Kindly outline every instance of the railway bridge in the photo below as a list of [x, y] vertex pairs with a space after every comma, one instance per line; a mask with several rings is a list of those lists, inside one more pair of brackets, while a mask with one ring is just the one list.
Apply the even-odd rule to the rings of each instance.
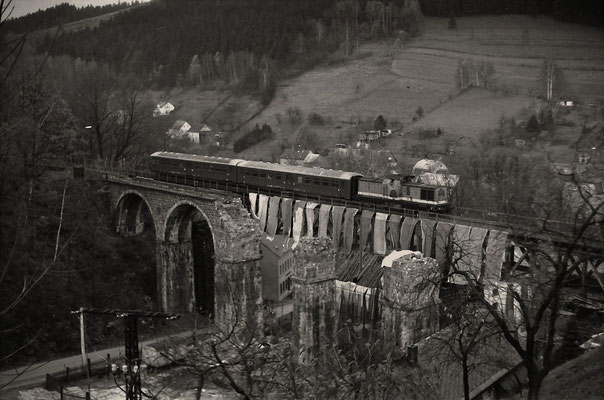
[[200, 313], [214, 317], [217, 324], [234, 320], [238, 317], [261, 322], [261, 316], [256, 313], [262, 303], [261, 290], [261, 278], [258, 223], [250, 217], [239, 196], [228, 192], [194, 188], [116, 174], [106, 174], [104, 189], [115, 216], [116, 231], [126, 236], [140, 234], [147, 230], [153, 230], [156, 243], [158, 297], [162, 310], [170, 312]]
[[[543, 237], [525, 221], [519, 221], [516, 225], [506, 222], [389, 208], [380, 208], [374, 204], [344, 203], [326, 199], [255, 192], [237, 192], [211, 187], [192, 187], [123, 174], [104, 173], [106, 186], [115, 217], [116, 230], [125, 235], [135, 235], [152, 228], [155, 233], [158, 274], [158, 292], [162, 310], [172, 312], [200, 312], [213, 315], [217, 322], [231, 320], [236, 312], [251, 313], [262, 303], [259, 241], [263, 232], [270, 236], [279, 234], [290, 236], [297, 243], [303, 238], [330, 237], [335, 248], [346, 253], [356, 250], [361, 254], [387, 254], [393, 250], [415, 250], [435, 259], [442, 266], [455, 254], [467, 270], [486, 279], [498, 281], [504, 278], [502, 266], [522, 262], [523, 249], [515, 244], [514, 238], [523, 235], [536, 241], [551, 240], [551, 236]], [[586, 250], [595, 251], [593, 258], [587, 258], [579, 274], [594, 274], [604, 289], [604, 283], [596, 269], [602, 261], [602, 242], [585, 243]], [[552, 231], [562, 232], [571, 228], [557, 222]]]

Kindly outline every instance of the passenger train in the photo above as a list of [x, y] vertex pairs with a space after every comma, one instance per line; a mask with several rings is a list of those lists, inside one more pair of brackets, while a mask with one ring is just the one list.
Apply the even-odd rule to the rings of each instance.
[[392, 177], [384, 179], [368, 179], [357, 173], [327, 169], [285, 165], [265, 162], [168, 152], [156, 152], [151, 155], [151, 170], [155, 179], [160, 180], [181, 182], [185, 184], [195, 185], [204, 181], [214, 181], [228, 184], [303, 194], [309, 196], [324, 197], [347, 200], [395, 203], [402, 206], [441, 211], [447, 210], [450, 205], [450, 187], [421, 183], [412, 177]]

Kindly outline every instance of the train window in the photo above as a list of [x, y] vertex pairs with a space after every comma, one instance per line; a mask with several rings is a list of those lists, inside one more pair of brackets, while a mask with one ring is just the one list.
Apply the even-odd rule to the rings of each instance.
[[336, 181], [332, 181], [331, 184], [332, 187], [339, 187], [339, 183]]
[[411, 190], [410, 186], [406, 186], [406, 194], [409, 198], [411, 195]]
[[179, 163], [179, 168], [183, 168], [184, 170], [185, 164], [183, 163]]
[[321, 183], [319, 179], [313, 179], [313, 184], [316, 185], [320, 185]]
[[304, 183], [309, 184], [311, 183], [311, 179], [307, 178], [304, 178]]
[[329, 181], [324, 180], [321, 182], [322, 186], [329, 186]]
[[274, 174], [270, 173], [267, 173], [268, 180], [269, 179], [274, 179]]
[[275, 179], [280, 180], [282, 180], [282, 175], [280, 174], [276, 174], [275, 177]]
[[421, 200], [434, 201], [434, 191], [432, 188], [431, 190], [427, 189], [421, 189], [420, 194], [420, 196]]
[[303, 182], [303, 178], [302, 177], [298, 177], [298, 183], [302, 183]]

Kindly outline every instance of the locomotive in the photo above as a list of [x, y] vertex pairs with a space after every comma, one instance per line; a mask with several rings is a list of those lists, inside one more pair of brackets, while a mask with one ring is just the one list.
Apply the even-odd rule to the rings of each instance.
[[243, 186], [303, 194], [308, 196], [323, 197], [347, 200], [387, 202], [404, 206], [443, 211], [449, 207], [450, 188], [445, 185], [423, 183], [420, 179], [413, 177], [403, 177], [393, 176], [383, 179], [375, 179], [365, 178], [359, 173], [319, 168], [285, 165], [266, 162], [169, 152], [156, 152], [151, 155], [151, 170], [155, 179], [197, 185], [204, 181], [220, 182], [232, 186]]

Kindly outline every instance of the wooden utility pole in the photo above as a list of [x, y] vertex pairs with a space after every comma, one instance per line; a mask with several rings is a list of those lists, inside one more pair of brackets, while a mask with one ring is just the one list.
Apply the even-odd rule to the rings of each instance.
[[85, 338], [85, 325], [84, 308], [80, 307], [79, 311], [80, 317], [80, 328], [81, 346], [82, 364], [82, 368], [86, 370], [86, 374], [88, 381], [90, 378], [90, 373], [87, 366], [88, 365], [87, 358]]
[[87, 375], [89, 378], [89, 372], [87, 367], [86, 348], [85, 350], [84, 317], [84, 313], [92, 313], [104, 315], [112, 315], [119, 318], [124, 318], [125, 322], [125, 369], [123, 370], [126, 387], [124, 391], [126, 395], [126, 400], [142, 400], [142, 396], [140, 370], [141, 355], [140, 355], [138, 338], [137, 321], [139, 317], [158, 318], [170, 320], [179, 318], [180, 314], [170, 314], [132, 310], [106, 309], [100, 309], [80, 307], [79, 310], [71, 312], [80, 314], [80, 321], [81, 343], [83, 366], [87, 371]]

